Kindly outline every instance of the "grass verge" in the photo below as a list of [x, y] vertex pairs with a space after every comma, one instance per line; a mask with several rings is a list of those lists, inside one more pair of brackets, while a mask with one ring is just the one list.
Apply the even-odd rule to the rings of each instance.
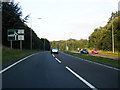
[[75, 56], [89, 60], [93, 61], [104, 64], [108, 65], [113, 67], [120, 68], [120, 60], [116, 60], [102, 57], [95, 56], [91, 56], [86, 54], [75, 53], [67, 51], [65, 51], [65, 53]]
[[21, 57], [24, 56], [34, 53], [39, 52], [41, 51], [26, 50], [12, 49], [11, 48], [3, 47], [2, 50], [2, 61], [3, 63], [7, 61], [16, 59]]
[[[120, 52], [116, 51], [113, 53], [112, 51], [108, 51], [98, 50], [99, 52], [99, 54], [111, 55], [116, 56], [120, 56]], [[87, 48], [87, 49], [91, 54], [92, 49]]]
[[114, 53], [111, 51], [104, 51], [100, 50], [99, 53], [99, 54], [103, 54], [116, 56], [120, 56], [120, 52], [114, 52]]

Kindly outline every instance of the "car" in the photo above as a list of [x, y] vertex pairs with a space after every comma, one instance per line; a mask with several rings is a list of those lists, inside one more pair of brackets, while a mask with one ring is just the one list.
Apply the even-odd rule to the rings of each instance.
[[80, 53], [86, 54], [90, 54], [89, 53], [87, 49], [82, 49], [81, 48]]
[[95, 49], [94, 48], [91, 52], [94, 54], [98, 54], [98, 51]]
[[58, 50], [59, 52], [58, 48], [52, 48], [51, 50], [51, 54], [56, 53], [54, 54], [58, 54]]

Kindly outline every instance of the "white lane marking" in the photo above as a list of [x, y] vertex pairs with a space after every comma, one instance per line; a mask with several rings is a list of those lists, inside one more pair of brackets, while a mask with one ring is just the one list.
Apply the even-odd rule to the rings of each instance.
[[56, 58], [54, 54], [51, 55], [60, 63], [62, 62], [60, 60]]
[[[117, 70], [117, 71], [120, 71], [120, 69], [109, 66], [92, 61], [78, 57], [76, 57], [71, 55], [66, 54], [67, 55], [81, 60], [80, 60], [87, 61], [87, 62], [93, 63], [101, 66], [104, 66], [104, 67], [111, 68], [111, 69]], [[65, 54], [65, 53], [64, 53]]]
[[102, 64], [91, 61], [89, 61], [85, 59], [82, 60], [84, 60], [88, 62], [89, 62], [102, 66], [113, 69], [119, 71], [120, 71], [120, 69], [112, 67]]
[[92, 89], [95, 90], [97, 90], [94, 86], [87, 81], [81, 77], [76, 73], [68, 67], [66, 66], [65, 68], [71, 72], [73, 74], [79, 79]]
[[61, 62], [59, 59], [55, 58], [60, 64]]
[[0, 71], [0, 75], [1, 74], [7, 70], [11, 68], [17, 64], [19, 63], [32, 56], [37, 54], [39, 53], [34, 53], [36, 54], [32, 54], [16, 62], [11, 65]]
[[52, 54], [53, 57], [56, 57], [54, 56], [56, 55]]

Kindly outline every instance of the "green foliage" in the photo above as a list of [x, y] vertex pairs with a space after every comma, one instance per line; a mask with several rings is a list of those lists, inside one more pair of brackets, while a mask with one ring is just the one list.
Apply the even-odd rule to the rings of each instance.
[[65, 53], [75, 56], [89, 60], [93, 61], [104, 64], [115, 67], [120, 68], [120, 60], [115, 60], [107, 58], [100, 57], [96, 56], [93, 56], [85, 54], [75, 53], [67, 51], [65, 51]]
[[[29, 17], [29, 15], [27, 15], [24, 19], [20, 18], [22, 17], [22, 13], [21, 8], [19, 5], [19, 3], [15, 4], [14, 2], [3, 2], [2, 5], [2, 17], [3, 15], [2, 20], [2, 44], [5, 46], [10, 47], [10, 41], [7, 40], [7, 30], [10, 29], [24, 29], [25, 31], [25, 39], [22, 44], [23, 44], [23, 49], [30, 49], [31, 33], [30, 35], [31, 31], [32, 30], [32, 45], [33, 49], [36, 49], [43, 50], [44, 48], [43, 49], [44, 44], [43, 46], [43, 41], [38, 37], [37, 37], [36, 33], [24, 23], [25, 21], [26, 23]], [[18, 48], [16, 49], [20, 48], [20, 41], [13, 41], [13, 48]], [[47, 50], [51, 49], [50, 48], [50, 44], [48, 40], [46, 39], [45, 38], [46, 43], [46, 47], [47, 47], [49, 48], [45, 48]]]
[[114, 31], [115, 49], [116, 51], [120, 51], [119, 44], [120, 46], [119, 42], [120, 44], [120, 28], [119, 23], [120, 25], [120, 19], [119, 21], [120, 16], [118, 16], [118, 12], [114, 13], [112, 13], [110, 18], [109, 19], [108, 24], [103, 27], [98, 28], [94, 30], [94, 31], [89, 37], [89, 42], [88, 47], [91, 48], [95, 48], [100, 50], [104, 50], [111, 51], [112, 49], [112, 27]]
[[[21, 57], [24, 56], [34, 53], [39, 52], [41, 51], [35, 51], [29, 50], [25, 50], [13, 49], [5, 47], [2, 47], [3, 52], [2, 53], [2, 58], [3, 62], [2, 60], [3, 63], [9, 60], [13, 60]], [[11, 52], [12, 52], [12, 53], [11, 54]]]
[[87, 48], [88, 46], [88, 40], [86, 39], [82, 39], [78, 40], [74, 39], [71, 39], [67, 40], [63, 40], [57, 41], [53, 41], [49, 42], [51, 43], [51, 48], [58, 48], [62, 51], [66, 50], [66, 46], [68, 46], [68, 50], [77, 50], [77, 48], [81, 49], [82, 48]]

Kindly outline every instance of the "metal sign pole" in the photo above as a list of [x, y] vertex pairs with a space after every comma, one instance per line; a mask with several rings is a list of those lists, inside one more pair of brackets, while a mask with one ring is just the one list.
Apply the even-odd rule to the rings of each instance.
[[12, 41], [11, 39], [10, 44], [11, 50], [12, 48]]
[[20, 40], [20, 50], [22, 50], [22, 40]]
[[44, 40], [44, 52], [45, 50], [45, 38]]

